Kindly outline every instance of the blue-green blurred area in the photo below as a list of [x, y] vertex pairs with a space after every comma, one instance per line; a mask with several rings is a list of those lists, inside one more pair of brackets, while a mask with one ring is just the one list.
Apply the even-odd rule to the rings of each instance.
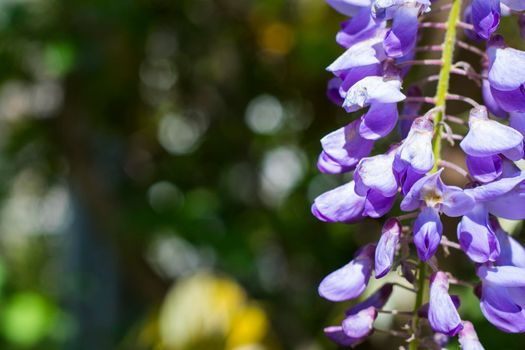
[[[320, 136], [343, 125], [350, 118], [327, 100], [324, 89], [329, 76], [323, 68], [341, 52], [333, 40], [342, 19], [321, 0], [1, 0], [0, 9], [0, 349], [91, 349], [244, 350], [285, 349], [312, 350], [336, 348], [323, 337], [322, 328], [338, 322], [346, 305], [333, 305], [317, 296], [317, 284], [326, 273], [346, 263], [360, 244], [377, 239], [382, 221], [366, 221], [355, 226], [321, 224], [311, 217], [309, 205], [317, 195], [349, 178], [320, 175], [315, 167]], [[464, 313], [474, 321], [487, 348], [524, 349], [524, 337], [501, 334], [482, 319], [475, 296], [462, 288]], [[395, 348], [402, 344], [377, 332], [362, 348]], [[474, 267], [455, 251], [448, 258], [468, 279]], [[411, 309], [412, 295], [400, 292], [387, 307]], [[378, 328], [401, 327], [404, 321], [381, 316]], [[454, 238], [454, 227], [450, 224], [449, 237]], [[374, 282], [371, 291], [382, 283]]]

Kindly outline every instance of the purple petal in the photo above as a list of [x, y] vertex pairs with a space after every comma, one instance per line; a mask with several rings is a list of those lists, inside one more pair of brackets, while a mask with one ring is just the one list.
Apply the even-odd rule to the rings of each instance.
[[384, 39], [385, 31], [383, 30], [378, 30], [374, 35], [357, 42], [351, 46], [331, 64], [326, 69], [338, 76], [339, 76], [349, 69], [364, 66], [380, 64], [386, 57], [382, 47], [382, 43]]
[[487, 209], [482, 205], [478, 203], [473, 210], [464, 216], [458, 225], [457, 230], [458, 240], [462, 249], [469, 257], [473, 262], [482, 263], [489, 261], [494, 261], [498, 258], [500, 251], [499, 244], [489, 220]]
[[413, 230], [414, 232], [414, 243], [416, 247], [419, 258], [424, 261], [427, 261], [434, 255], [438, 248], [441, 240], [443, 228], [439, 215], [436, 209], [429, 207], [424, 208], [415, 221]]
[[381, 237], [377, 245], [375, 253], [375, 275], [376, 279], [383, 277], [389, 272], [393, 264], [401, 232], [401, 224], [396, 218], [390, 218], [384, 224]]
[[502, 0], [502, 4], [503, 3], [511, 9], [515, 11], [524, 11], [525, 9], [525, 2], [522, 0]]
[[428, 319], [431, 326], [434, 331], [446, 334], [450, 336], [454, 336], [463, 328], [460, 317], [452, 300], [448, 293], [449, 284], [446, 274], [442, 272], [436, 272], [431, 276]]
[[349, 223], [361, 220], [363, 217], [363, 211], [365, 206], [366, 198], [356, 194], [354, 189], [356, 184], [353, 181], [325, 193], [316, 198], [312, 207], [312, 213], [320, 220], [328, 222], [345, 222]]
[[465, 214], [472, 210], [475, 204], [474, 199], [463, 190], [461, 188], [453, 186], [444, 186], [442, 202], [440, 206], [440, 210], [444, 212], [447, 216], [452, 217], [457, 217]]
[[374, 306], [362, 310], [355, 314], [348, 316], [343, 320], [342, 325], [344, 333], [349, 337], [354, 338], [362, 338], [368, 336], [372, 332], [373, 328], [373, 323], [377, 316], [377, 312]]
[[501, 287], [525, 287], [525, 269], [520, 267], [512, 266], [497, 266], [489, 267], [484, 265], [477, 268], [477, 272], [478, 276], [485, 282], [485, 281], [493, 285]]
[[341, 172], [335, 167], [322, 167], [327, 168], [327, 173], [337, 173], [354, 169], [358, 162], [369, 154], [373, 148], [374, 142], [369, 140], [364, 139], [360, 136], [358, 131], [359, 125], [359, 121], [357, 120], [327, 135], [321, 139], [321, 143], [324, 153], [330, 158], [323, 157], [323, 161], [329, 163], [336, 163], [340, 165]]
[[318, 159], [317, 166], [318, 170], [323, 173], [332, 174], [338, 174], [347, 172], [353, 170], [353, 167], [346, 167], [335, 161], [323, 151], [320, 155]]
[[486, 319], [499, 329], [505, 332], [512, 333], [520, 333], [525, 331], [525, 311], [521, 306], [517, 305], [509, 291], [509, 288], [499, 287], [483, 281], [481, 292], [480, 308]]
[[502, 161], [500, 155], [494, 155], [487, 157], [475, 157], [468, 155], [466, 157], [466, 162], [469, 172], [475, 180], [485, 183], [493, 181], [499, 177], [502, 173]]
[[414, 183], [407, 194], [400, 204], [400, 208], [404, 211], [412, 211], [418, 209], [423, 203], [428, 191], [433, 191], [435, 195], [432, 197], [441, 197], [444, 187], [440, 179], [440, 175], [442, 171], [441, 168], [438, 172], [425, 176]]
[[341, 25], [342, 29], [336, 36], [336, 42], [342, 46], [348, 48], [365, 38], [373, 36], [377, 31], [379, 29], [383, 27], [385, 23], [379, 22], [381, 23], [376, 22], [371, 16], [370, 7], [362, 7], [352, 18], [346, 21]]
[[[482, 93], [484, 104], [491, 113], [498, 117], [503, 118], [507, 118], [508, 114], [499, 104], [495, 99], [492, 94], [490, 83], [487, 79], [483, 79], [482, 86]], [[482, 75], [484, 76], [488, 75], [488, 70], [482, 70]]]
[[474, 27], [476, 31], [479, 36], [485, 39], [489, 39], [499, 25], [501, 13], [500, 12], [500, 0], [472, 0], [472, 20]]
[[365, 207], [363, 213], [364, 216], [375, 218], [381, 217], [390, 211], [395, 201], [396, 197], [395, 195], [391, 197], [386, 197], [376, 190], [370, 190], [366, 198]]
[[[429, 308], [429, 303], [425, 303], [427, 304], [423, 304], [418, 311], [418, 313], [419, 317], [426, 318], [428, 318]], [[457, 295], [450, 295], [450, 297], [456, 309], [459, 309], [461, 302], [460, 297]]]
[[320, 296], [333, 302], [349, 300], [357, 297], [363, 293], [368, 283], [371, 274], [373, 259], [370, 254], [373, 254], [373, 245], [368, 245], [363, 248], [351, 262], [325, 277], [320, 284], [318, 289]]
[[510, 127], [504, 125], [493, 120], [488, 119], [488, 114], [485, 106], [471, 111], [469, 122], [470, 130], [460, 144], [463, 151], [469, 155], [477, 157], [486, 157], [502, 153], [514, 160], [522, 159], [523, 153], [523, 136], [517, 131]]
[[392, 79], [386, 80], [382, 77], [376, 76], [369, 76], [359, 81], [350, 88], [344, 101], [343, 106], [348, 112], [352, 112], [371, 104], [380, 103], [395, 103], [404, 100], [405, 96], [400, 92], [401, 82], [396, 79]]
[[520, 88], [525, 82], [525, 71], [523, 68], [525, 64], [525, 52], [511, 48], [497, 48], [490, 67], [489, 74], [489, 81], [491, 86], [496, 89], [502, 91], [511, 91]]
[[394, 155], [393, 153], [391, 154], [385, 154], [367, 158], [363, 158], [359, 163], [354, 174], [354, 179], [356, 184], [355, 189], [357, 194], [365, 196], [371, 188], [386, 197], [391, 197], [396, 195], [398, 188], [397, 179], [393, 172], [392, 166]]
[[397, 10], [394, 16], [392, 28], [387, 34], [383, 44], [386, 52], [389, 57], [402, 57], [414, 49], [416, 42], [418, 30], [418, 22], [419, 8], [415, 7], [403, 6]]
[[398, 118], [397, 104], [393, 103], [385, 104], [377, 103], [372, 105], [368, 111], [363, 117], [360, 125], [359, 132], [362, 137], [369, 140], [376, 140], [389, 134], [395, 128]]
[[341, 96], [339, 92], [340, 87], [342, 83], [341, 79], [337, 77], [334, 78], [330, 80], [329, 80], [327, 88], [327, 95], [330, 100], [331, 101], [335, 104], [339, 106], [341, 106], [344, 100]]
[[463, 329], [459, 333], [459, 341], [462, 350], [484, 350], [484, 347], [482, 346], [472, 323], [468, 321], [463, 321]]
[[508, 112], [525, 112], [525, 88], [523, 84], [515, 89], [506, 91], [497, 89], [491, 86], [491, 91], [492, 95], [502, 109]]

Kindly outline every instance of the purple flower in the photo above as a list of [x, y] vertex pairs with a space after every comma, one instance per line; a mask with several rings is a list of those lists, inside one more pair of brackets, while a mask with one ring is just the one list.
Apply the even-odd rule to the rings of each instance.
[[[429, 303], [425, 303], [427, 304], [423, 304], [418, 311], [418, 313], [419, 317], [426, 318], [428, 319], [429, 309]], [[461, 302], [460, 297], [457, 295], [450, 295], [450, 297], [453, 303], [456, 310], [460, 308]]]
[[440, 177], [442, 169], [437, 172], [426, 176], [417, 181], [412, 187], [403, 200], [400, 205], [401, 209], [405, 211], [412, 211], [424, 206], [434, 208], [444, 213], [448, 216], [453, 217], [461, 216], [469, 212], [474, 206], [474, 201], [472, 197], [456, 186], [448, 186], [443, 183]]
[[387, 213], [391, 208], [396, 196], [386, 197], [376, 191], [370, 190], [366, 196], [359, 196], [355, 191], [355, 182], [352, 181], [325, 193], [316, 198], [312, 207], [312, 212], [319, 220], [327, 222], [337, 222], [350, 223], [359, 221], [365, 217], [380, 217]]
[[430, 8], [430, 0], [374, 0], [372, 2], [372, 16], [378, 20], [387, 20], [395, 18], [396, 12], [404, 7], [414, 7], [418, 8], [422, 12], [427, 12]]
[[521, 68], [525, 65], [525, 52], [511, 48], [505, 47], [503, 40], [500, 36], [495, 36], [489, 42], [488, 53], [490, 62], [488, 79], [490, 84], [493, 97], [503, 109], [509, 112], [525, 112], [525, 70]]
[[481, 38], [488, 40], [497, 28], [499, 24], [501, 15], [500, 6], [500, 0], [473, 0], [471, 5], [472, 17], [472, 22], [477, 33]]
[[420, 259], [426, 262], [434, 255], [438, 248], [441, 241], [443, 228], [438, 211], [432, 207], [426, 207], [421, 211], [416, 220], [413, 227], [413, 239]]
[[470, 113], [469, 124], [470, 129], [467, 135], [462, 141], [460, 145], [464, 152], [471, 156], [478, 157], [487, 157], [499, 154], [503, 154], [508, 158], [512, 160], [520, 160], [523, 156], [523, 136], [517, 131], [510, 127], [506, 126], [488, 118], [487, 108], [483, 107], [472, 109]]
[[372, 332], [373, 328], [373, 323], [377, 316], [377, 311], [375, 307], [371, 306], [358, 312], [350, 315], [345, 318], [342, 323], [342, 327], [345, 335], [351, 338], [363, 338], [367, 336]]
[[501, 266], [515, 266], [525, 268], [525, 248], [500, 227], [498, 221], [494, 219], [492, 222], [500, 247], [500, 255], [496, 261], [496, 265]]
[[328, 173], [340, 173], [353, 170], [360, 160], [370, 154], [374, 144], [374, 142], [361, 137], [358, 131], [359, 129], [360, 121], [356, 120], [346, 126], [335, 131], [325, 136], [321, 141], [323, 151], [318, 162], [318, 167], [321, 172]]
[[432, 140], [434, 127], [432, 121], [424, 117], [421, 117], [414, 120], [408, 135], [396, 152], [396, 157], [394, 163], [394, 168], [400, 174], [408, 168], [412, 169], [415, 173], [425, 174], [433, 168], [434, 164], [434, 157], [432, 147]]
[[482, 204], [477, 204], [470, 212], [463, 216], [457, 228], [457, 232], [458, 240], [462, 249], [473, 262], [482, 263], [489, 261], [495, 261], [498, 257], [500, 253], [500, 247], [495, 233], [492, 227], [486, 207]]
[[463, 321], [463, 329], [459, 333], [459, 341], [462, 350], [484, 350], [484, 348], [481, 344], [476, 333], [475, 329], [471, 322], [467, 321]]
[[381, 237], [377, 245], [375, 253], [375, 275], [376, 279], [383, 277], [389, 272], [392, 267], [401, 233], [401, 224], [396, 218], [389, 218], [383, 226]]
[[428, 319], [431, 326], [434, 331], [446, 334], [450, 336], [456, 335], [463, 327], [456, 308], [448, 292], [449, 286], [448, 278], [446, 274], [440, 271], [432, 274], [430, 281], [430, 287], [429, 308]]
[[325, 277], [320, 284], [318, 289], [320, 296], [328, 300], [338, 302], [352, 299], [361, 295], [366, 288], [371, 275], [373, 260], [375, 249], [375, 245], [369, 244], [362, 248], [354, 255], [354, 259], [344, 266]]
[[355, 188], [355, 192], [359, 195], [366, 196], [371, 189], [386, 197], [391, 197], [396, 195], [398, 188], [397, 180], [392, 167], [395, 153], [391, 151], [389, 154], [377, 155], [373, 157], [361, 159], [354, 174]]
[[[488, 79], [483, 79], [482, 84], [482, 94], [484, 105], [486, 106], [490, 113], [500, 118], [507, 118], [508, 112], [503, 109], [495, 99], [493, 95], [492, 96], [492, 91], [490, 83]], [[484, 68], [482, 72], [483, 77], [488, 75], [488, 69]]]

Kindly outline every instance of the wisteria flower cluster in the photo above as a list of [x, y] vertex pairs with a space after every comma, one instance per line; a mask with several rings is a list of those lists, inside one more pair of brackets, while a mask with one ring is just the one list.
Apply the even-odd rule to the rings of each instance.
[[[515, 333], [525, 332], [525, 249], [500, 226], [498, 218], [520, 220], [525, 218], [525, 173], [515, 163], [524, 158], [525, 112], [525, 52], [509, 47], [497, 30], [503, 15], [517, 18], [517, 32], [525, 33], [525, 0], [454, 0], [448, 3], [426, 0], [326, 0], [334, 9], [350, 18], [342, 24], [336, 40], [346, 51], [326, 69], [335, 76], [328, 84], [328, 98], [358, 118], [321, 139], [322, 151], [317, 162], [320, 172], [331, 174], [353, 173], [353, 180], [317, 197], [311, 211], [320, 220], [327, 222], [354, 223], [367, 218], [381, 218], [388, 215], [397, 202], [404, 215], [385, 217], [380, 239], [361, 248], [349, 263], [325, 277], [319, 287], [319, 294], [328, 301], [341, 302], [358, 298], [364, 293], [371, 278], [380, 279], [391, 273], [400, 273], [413, 287], [407, 287], [417, 295], [413, 310], [382, 310], [398, 283], [386, 283], [366, 299], [348, 309], [341, 324], [325, 328], [326, 335], [341, 346], [356, 346], [375, 330], [374, 322], [379, 312], [408, 315], [412, 319], [402, 328], [388, 333], [406, 338], [406, 348], [415, 349], [419, 347], [442, 349], [450, 337], [458, 336], [461, 347], [466, 350], [483, 349], [471, 322], [462, 319], [458, 312], [459, 296], [449, 294], [449, 283], [470, 287], [479, 298], [481, 311], [488, 321], [504, 332]], [[477, 281], [469, 282], [456, 279], [450, 271], [443, 271], [436, 256], [439, 247], [461, 249], [472, 263]], [[482, 92], [483, 104], [472, 98], [452, 93], [449, 82], [451, 75], [462, 76]], [[429, 75], [405, 89], [402, 82], [412, 66], [439, 67], [439, 74]], [[466, 167], [442, 158], [441, 144], [448, 141], [453, 145], [458, 142], [465, 155]], [[457, 218], [457, 242], [444, 234], [442, 216]], [[463, 187], [447, 185], [442, 178], [444, 168], [458, 173], [465, 178]], [[447, 104], [451, 101], [465, 105], [468, 118], [447, 114]], [[443, 35], [443, 45], [420, 45], [428, 30]], [[384, 154], [375, 148], [376, 141], [392, 134], [399, 135]], [[456, 49], [467, 50], [479, 62], [454, 62], [454, 53]], [[422, 94], [433, 82], [437, 83], [435, 95], [429, 97]], [[440, 53], [440, 59], [419, 59], [419, 54]], [[431, 22], [430, 13], [448, 17], [445, 22]], [[452, 123], [467, 131], [463, 134], [454, 134]], [[465, 36], [472, 42], [462, 41]]]

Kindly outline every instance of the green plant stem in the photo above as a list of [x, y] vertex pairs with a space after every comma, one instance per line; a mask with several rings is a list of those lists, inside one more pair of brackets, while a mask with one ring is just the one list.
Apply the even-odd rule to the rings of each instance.
[[[439, 76], [439, 80], [436, 93], [436, 111], [433, 118], [434, 122], [434, 129], [433, 150], [435, 162], [432, 172], [437, 171], [439, 162], [441, 157], [442, 121], [445, 114], [446, 116], [446, 98], [448, 93], [450, 76], [453, 63], [454, 48], [456, 43], [456, 29], [457, 23], [460, 18], [462, 4], [462, 0], [454, 0], [448, 18], [444, 45], [442, 55], [442, 67]], [[426, 283], [427, 285], [426, 272], [427, 268], [424, 262], [420, 261], [417, 274], [418, 282], [418, 286], [416, 298], [413, 311], [412, 326], [413, 338], [409, 345], [409, 350], [417, 350], [419, 346], [419, 341], [418, 336], [420, 320], [417, 313], [419, 309], [423, 304], [425, 297]]]
[[434, 115], [434, 134], [433, 151], [435, 161], [433, 171], [434, 173], [438, 168], [438, 163], [440, 159], [441, 149], [442, 127], [441, 123], [446, 112], [446, 98], [448, 93], [450, 76], [453, 62], [453, 58], [456, 41], [456, 27], [457, 23], [460, 18], [462, 0], [454, 0], [447, 23], [447, 28], [445, 36], [444, 48], [442, 54], [442, 61], [443, 63], [437, 88], [436, 97], [436, 111]]

